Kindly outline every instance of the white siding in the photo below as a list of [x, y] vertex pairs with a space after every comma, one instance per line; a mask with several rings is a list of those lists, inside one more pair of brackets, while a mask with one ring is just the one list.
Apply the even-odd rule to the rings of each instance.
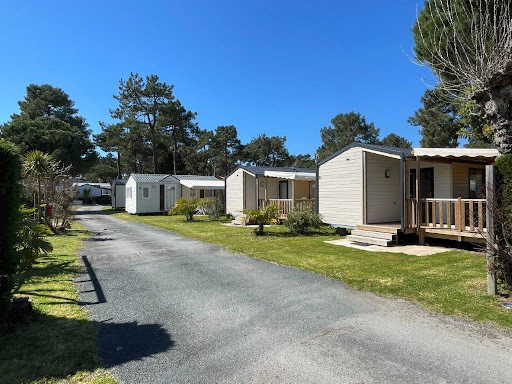
[[[267, 185], [267, 199], [278, 199], [279, 197], [279, 191], [278, 193], [279, 185], [279, 180], [281, 179], [268, 177], [260, 176], [258, 177], [259, 183], [259, 199], [264, 199], [265, 197], [265, 182]], [[263, 186], [260, 184], [263, 183]]]
[[[126, 203], [125, 207], [125, 211], [130, 213], [132, 214], [136, 214], [137, 212], [137, 193], [136, 184], [133, 178], [130, 176], [126, 184], [125, 189]], [[126, 194], [128, 191], [130, 187], [132, 191], [132, 195], [130, 199]]]
[[124, 208], [125, 206], [125, 199], [126, 195], [125, 189], [125, 185], [119, 184], [118, 184], [114, 186], [115, 190], [115, 198], [114, 195], [114, 190], [112, 193], [112, 203], [113, 208]]
[[245, 173], [245, 209], [257, 209], [256, 194], [256, 178], [250, 174], [249, 173]]
[[319, 166], [319, 184], [317, 188], [319, 203], [319, 212], [323, 217], [323, 221], [328, 224], [353, 227], [362, 223], [362, 202], [363, 198], [362, 187], [362, 149], [357, 147], [353, 147]]
[[[191, 197], [191, 192], [190, 194], [191, 189], [189, 187], [182, 185], [181, 186], [181, 198], [182, 196], [185, 200], [189, 200]], [[196, 197], [198, 197], [197, 195]]]
[[[167, 202], [168, 187], [175, 186], [175, 200], [177, 200], [181, 197], [180, 186], [179, 182], [171, 183], [136, 183], [131, 176], [126, 183], [126, 193], [131, 186], [132, 188], [132, 197], [130, 200], [126, 194], [126, 205], [125, 210], [130, 213], [134, 214], [143, 213], [157, 213], [162, 212], [160, 209], [160, 185], [164, 185], [165, 197], [164, 202]], [[149, 187], [149, 198], [143, 198], [143, 187]]]
[[[137, 183], [137, 213], [155, 213], [160, 212], [160, 197], [159, 184], [153, 183]], [[143, 187], [149, 187], [149, 198], [143, 198]]]
[[239, 169], [229, 176], [226, 180], [226, 213], [231, 214], [234, 216], [238, 216], [244, 208], [243, 205], [244, 198], [243, 195], [243, 177], [244, 173], [243, 169], [239, 168]]
[[[401, 197], [400, 190], [401, 186], [400, 173], [400, 160], [368, 152], [366, 163], [367, 185], [367, 224], [378, 223], [399, 222], [401, 219]], [[386, 170], [390, 170], [390, 177], [386, 179], [385, 174]]]

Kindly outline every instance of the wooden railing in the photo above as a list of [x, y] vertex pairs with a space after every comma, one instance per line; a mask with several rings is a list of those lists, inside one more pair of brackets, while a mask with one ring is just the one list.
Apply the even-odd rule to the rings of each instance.
[[486, 199], [442, 199], [428, 198], [420, 200], [419, 211], [417, 208], [417, 203], [416, 199], [406, 199], [406, 218], [407, 228], [425, 227], [450, 229], [462, 232], [478, 232], [483, 233], [486, 228], [485, 219]]
[[258, 208], [263, 208], [270, 205], [276, 205], [278, 208], [280, 216], [285, 216], [289, 214], [294, 207], [300, 210], [304, 210], [309, 209], [314, 210], [315, 206], [315, 199], [260, 199], [258, 203]]

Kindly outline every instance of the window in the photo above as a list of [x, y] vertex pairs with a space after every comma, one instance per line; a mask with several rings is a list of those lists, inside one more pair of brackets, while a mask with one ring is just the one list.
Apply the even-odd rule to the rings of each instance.
[[483, 169], [469, 168], [469, 198], [476, 199], [485, 198], [484, 181], [485, 183], [485, 174]]
[[204, 190], [204, 197], [208, 198], [212, 198], [213, 196], [213, 190]]
[[204, 189], [200, 189], [200, 198], [205, 198], [205, 191]]
[[190, 189], [190, 196], [191, 198], [195, 198], [196, 196], [196, 190], [194, 189]]
[[132, 187], [128, 187], [127, 189], [126, 187], [126, 197], [127, 199], [131, 199], [132, 197]]
[[146, 186], [142, 187], [142, 198], [147, 199], [151, 198], [150, 197], [150, 188], [149, 186]]

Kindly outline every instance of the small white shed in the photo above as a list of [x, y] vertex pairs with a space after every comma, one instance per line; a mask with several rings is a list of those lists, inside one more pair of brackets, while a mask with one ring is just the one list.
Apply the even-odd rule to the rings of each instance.
[[180, 191], [180, 183], [178, 179], [168, 174], [131, 174], [126, 182], [125, 191], [126, 200], [125, 205], [125, 210], [131, 214], [148, 213], [155, 213], [164, 212], [170, 210], [181, 196]]
[[125, 208], [125, 203], [126, 199], [125, 190], [126, 180], [118, 179], [114, 179], [111, 186], [112, 190], [111, 195], [111, 202], [112, 208], [116, 209], [121, 208]]

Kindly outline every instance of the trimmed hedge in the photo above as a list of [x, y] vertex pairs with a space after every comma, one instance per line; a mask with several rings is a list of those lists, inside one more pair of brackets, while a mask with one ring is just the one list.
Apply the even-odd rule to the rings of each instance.
[[10, 300], [12, 295], [13, 279], [19, 260], [19, 256], [16, 248], [19, 223], [20, 193], [21, 165], [21, 159], [18, 151], [15, 145], [5, 140], [0, 139], [0, 236], [0, 330], [7, 322], [10, 306]]

